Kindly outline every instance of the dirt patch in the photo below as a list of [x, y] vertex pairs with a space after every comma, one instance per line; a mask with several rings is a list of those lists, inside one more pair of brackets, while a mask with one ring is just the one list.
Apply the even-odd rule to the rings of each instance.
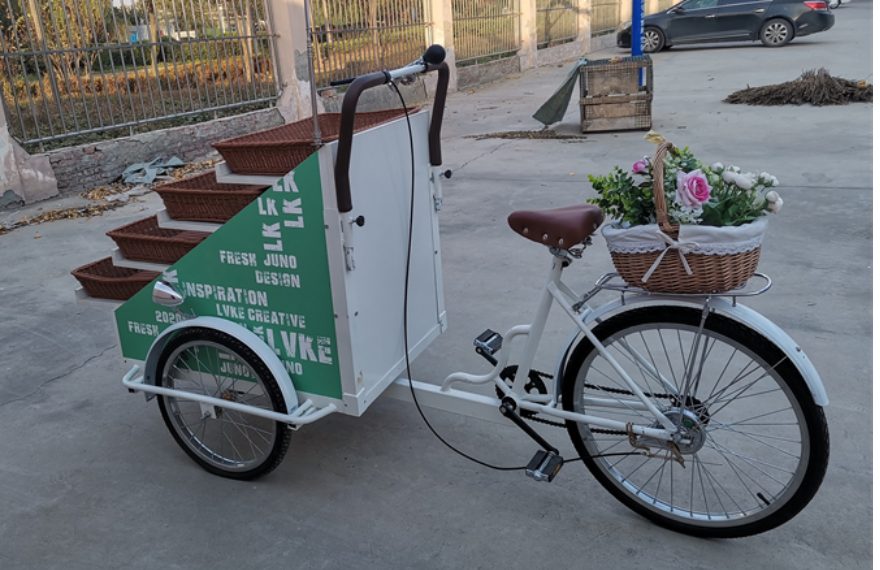
[[472, 138], [477, 140], [496, 139], [518, 139], [541, 140], [556, 140], [583, 141], [587, 139], [585, 136], [559, 133], [550, 129], [545, 129], [537, 131], [509, 131], [489, 133], [468, 136], [465, 138]]

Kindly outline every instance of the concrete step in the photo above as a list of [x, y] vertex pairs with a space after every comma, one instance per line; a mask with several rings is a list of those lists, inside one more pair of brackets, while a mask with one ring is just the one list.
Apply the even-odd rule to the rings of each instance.
[[221, 183], [236, 184], [259, 185], [272, 186], [283, 176], [275, 175], [243, 174], [236, 174], [232, 172], [224, 161], [215, 165], [215, 176], [217, 181]]
[[159, 226], [163, 228], [182, 230], [207, 232], [212, 233], [221, 227], [222, 224], [203, 222], [178, 220], [172, 219], [168, 214], [166, 210], [162, 209], [156, 214], [158, 219]]
[[142, 261], [132, 260], [125, 258], [120, 250], [117, 248], [112, 251], [112, 258], [114, 265], [121, 267], [125, 267], [144, 270], [164, 272], [170, 265]]

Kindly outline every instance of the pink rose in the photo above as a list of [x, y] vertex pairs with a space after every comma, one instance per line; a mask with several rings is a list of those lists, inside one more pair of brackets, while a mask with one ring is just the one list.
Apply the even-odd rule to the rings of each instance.
[[647, 173], [649, 164], [647, 159], [641, 159], [637, 161], [632, 165], [632, 172], [635, 174], [642, 174]]
[[709, 200], [711, 188], [705, 175], [701, 170], [696, 170], [686, 173], [679, 171], [677, 174], [677, 180], [676, 197], [678, 202], [686, 207], [693, 208], [698, 208], [703, 204]]

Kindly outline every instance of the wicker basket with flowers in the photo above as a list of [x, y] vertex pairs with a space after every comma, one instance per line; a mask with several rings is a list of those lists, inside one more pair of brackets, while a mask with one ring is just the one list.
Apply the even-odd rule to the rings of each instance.
[[717, 162], [709, 165], [700, 162], [687, 147], [678, 148], [653, 131], [644, 138], [658, 145], [654, 154], [636, 161], [628, 172], [617, 166], [608, 175], [588, 177], [599, 196], [587, 201], [601, 207], [612, 222], [601, 229], [617, 271], [629, 285], [655, 292], [674, 293], [714, 293], [732, 290], [744, 285], [755, 272], [766, 227], [768, 213], [778, 213], [783, 202], [774, 188], [779, 181], [767, 172], [755, 173], [745, 172], [738, 167]]

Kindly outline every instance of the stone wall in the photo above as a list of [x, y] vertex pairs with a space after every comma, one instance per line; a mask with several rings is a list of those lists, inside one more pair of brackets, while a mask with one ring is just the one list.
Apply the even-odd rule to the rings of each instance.
[[197, 160], [213, 152], [211, 144], [217, 141], [276, 126], [285, 123], [277, 109], [267, 109], [236, 116], [93, 143], [50, 151], [44, 154], [49, 160], [58, 182], [58, 189], [61, 194], [81, 191], [116, 180], [127, 166], [133, 163], [149, 161], [159, 156], [167, 158], [176, 156], [185, 161]]
[[507, 58], [458, 68], [458, 88], [471, 87], [498, 80], [521, 71], [521, 60], [519, 56], [515, 56]]

